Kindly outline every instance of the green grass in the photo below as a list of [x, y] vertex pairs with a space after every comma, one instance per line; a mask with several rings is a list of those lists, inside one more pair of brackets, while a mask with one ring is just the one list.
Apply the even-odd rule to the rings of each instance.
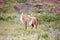
[[[13, 13], [13, 14], [12, 13], [10, 14], [9, 12], [8, 14], [4, 14], [5, 15], [1, 14], [0, 16], [2, 17], [0, 17], [0, 40], [1, 38], [4, 38], [4, 40], [6, 40], [7, 37], [8, 39], [11, 39], [11, 40], [59, 40], [59, 38], [60, 36], [58, 36], [58, 34], [56, 34], [56, 31], [58, 31], [60, 33], [60, 31], [57, 30], [60, 30], [60, 20], [59, 19], [60, 17], [59, 16], [46, 16], [45, 14], [44, 15], [37, 15], [36, 17], [39, 19], [40, 24], [38, 25], [37, 29], [35, 28], [32, 29], [32, 27], [31, 26], [28, 26], [28, 29], [25, 29], [24, 25], [21, 23], [21, 21], [16, 20], [14, 21], [13, 17], [14, 18], [14, 16], [17, 16], [17, 17], [19, 16], [17, 13]], [[6, 36], [6, 38], [3, 37]], [[49, 21], [49, 20], [51, 20]], [[8, 16], [7, 16], [8, 15]], [[42, 19], [42, 20], [41, 20]], [[48, 20], [48, 21], [47, 21]], [[54, 33], [55, 32], [55, 33]], [[59, 34], [60, 35], [60, 34]], [[56, 35], [57, 35], [57, 36]], [[3, 39], [2, 39], [3, 40]]]
[[[16, 16], [19, 17], [19, 15], [17, 13], [13, 13], [13, 14], [12, 13], [10, 14], [9, 12], [8, 14], [1, 14], [0, 16], [2, 16], [0, 17], [0, 40], [1, 38], [4, 38], [4, 40], [6, 40], [7, 37], [8, 39], [11, 39], [11, 40], [59, 40], [59, 38], [60, 36], [58, 37], [58, 34], [56, 34], [56, 29], [59, 32], [58, 30], [60, 30], [59, 28], [60, 28], [60, 25], [59, 24], [60, 24], [60, 21], [58, 20], [60, 17], [59, 16], [46, 16], [46, 14], [43, 15], [37, 15], [36, 17], [39, 19], [40, 24], [38, 25], [37, 29], [35, 28], [32, 29], [32, 27], [31, 26], [28, 26], [28, 29], [25, 29], [24, 25], [21, 23], [21, 21], [18, 21], [18, 20], [14, 20], [14, 17]], [[4, 38], [4, 35], [6, 38]], [[49, 20], [51, 20], [49, 21]], [[42, 19], [42, 20], [41, 20]], [[48, 21], [47, 21], [48, 20]], [[55, 32], [55, 33], [54, 32]], [[59, 34], [60, 35], [60, 34]], [[56, 35], [57, 35], [57, 36]], [[3, 39], [2, 40], [3, 40]]]

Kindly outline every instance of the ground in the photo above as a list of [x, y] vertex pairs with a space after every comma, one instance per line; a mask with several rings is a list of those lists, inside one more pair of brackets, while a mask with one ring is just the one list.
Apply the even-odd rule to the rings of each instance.
[[37, 30], [36, 28], [31, 29], [31, 26], [27, 27], [29, 28], [27, 29], [26, 30], [23, 24], [20, 23], [22, 22], [17, 22], [9, 21], [5, 22], [7, 21], [0, 21], [0, 40], [60, 40], [60, 27], [59, 22], [52, 22], [38, 25], [38, 26]]

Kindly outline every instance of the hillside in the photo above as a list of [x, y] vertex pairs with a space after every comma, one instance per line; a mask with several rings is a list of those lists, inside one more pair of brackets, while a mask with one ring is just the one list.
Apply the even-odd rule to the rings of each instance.
[[[60, 40], [60, 1], [58, 0], [0, 0], [0, 40]], [[20, 16], [22, 12], [24, 16], [27, 17], [30, 15], [32, 17], [36, 17], [38, 19], [38, 23], [39, 23], [36, 30], [35, 26], [34, 28], [31, 28], [33, 27], [28, 25], [27, 29], [25, 29], [25, 25], [21, 23], [23, 22], [20, 21]]]

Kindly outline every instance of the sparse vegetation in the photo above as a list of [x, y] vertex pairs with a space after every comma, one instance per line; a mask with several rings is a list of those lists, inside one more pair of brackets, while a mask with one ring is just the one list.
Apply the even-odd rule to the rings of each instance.
[[[36, 30], [36, 28], [33, 28], [32, 30], [31, 26], [28, 26], [28, 28], [27, 29], [25, 29], [24, 24], [21, 23], [20, 19], [19, 19], [20, 17], [19, 16], [20, 15], [19, 12], [18, 12], [13, 8], [15, 4], [16, 5], [16, 4], [19, 4], [22, 3], [22, 4], [27, 4], [27, 5], [33, 4], [31, 6], [28, 6], [29, 8], [28, 9], [33, 5], [34, 6], [36, 3], [35, 2], [32, 3], [32, 2], [30, 3], [30, 2], [25, 2], [25, 0], [4, 0], [4, 4], [2, 5], [2, 7], [0, 7], [0, 13], [1, 15], [0, 15], [0, 40], [60, 40], [60, 15], [53, 15], [53, 13], [50, 14], [49, 9], [56, 6], [52, 6], [50, 5], [50, 6], [43, 4], [44, 7], [44, 11], [41, 11], [40, 13], [37, 13], [36, 10], [38, 10], [38, 9], [35, 8], [34, 10], [31, 11], [29, 10], [30, 12], [25, 13], [26, 15], [29, 15], [29, 13], [34, 15], [33, 15], [30, 16], [36, 16], [38, 18], [39, 24]], [[58, 11], [58, 12], [60, 12]], [[43, 2], [42, 2], [43, 3]], [[1, 4], [0, 5], [1, 5]], [[46, 7], [47, 6], [47, 7]], [[40, 7], [39, 7], [40, 8]], [[46, 7], [46, 8], [45, 7]], [[40, 10], [40, 9], [39, 10]], [[25, 15], [24, 16], [25, 16]]]

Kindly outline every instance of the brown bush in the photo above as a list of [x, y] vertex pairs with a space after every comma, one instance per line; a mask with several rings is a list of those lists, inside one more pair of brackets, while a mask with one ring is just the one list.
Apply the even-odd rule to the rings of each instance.
[[60, 4], [60, 0], [44, 0], [44, 2], [43, 0], [44, 4], [51, 5], [56, 5]]
[[60, 15], [60, 8], [58, 7], [54, 7], [56, 8], [51, 8], [51, 10], [50, 11], [56, 15]]

